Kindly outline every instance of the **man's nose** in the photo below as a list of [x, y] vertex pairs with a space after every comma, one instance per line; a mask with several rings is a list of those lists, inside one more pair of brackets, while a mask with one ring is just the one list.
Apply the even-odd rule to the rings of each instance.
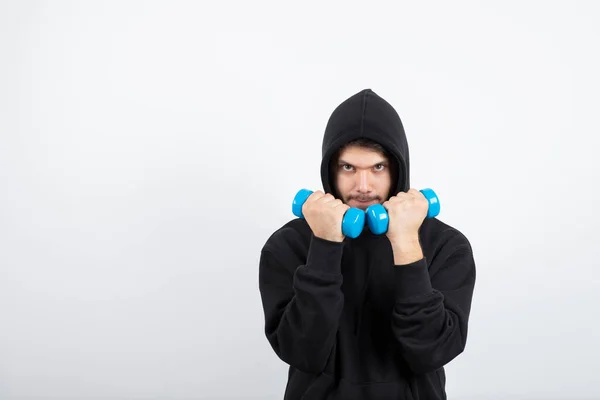
[[360, 171], [358, 174], [358, 191], [366, 193], [370, 191], [369, 178], [369, 172], [367, 171]]

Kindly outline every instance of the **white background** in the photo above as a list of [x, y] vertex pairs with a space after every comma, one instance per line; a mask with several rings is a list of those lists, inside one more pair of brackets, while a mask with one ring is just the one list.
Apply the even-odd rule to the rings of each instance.
[[270, 234], [291, 218], [291, 200], [299, 188], [320, 189], [320, 144], [328, 116], [341, 101], [364, 88], [371, 88], [396, 107], [405, 125], [411, 150], [413, 187], [434, 187], [443, 205], [439, 218], [465, 233], [473, 245], [478, 271], [467, 350], [447, 367], [448, 393], [451, 399], [600, 399], [599, 293], [598, 164], [600, 85], [600, 6], [594, 1], [326, 2], [148, 2], [19, 2], [0, 2], [0, 399], [282, 399], [288, 367], [275, 356], [263, 334], [264, 322], [257, 281], [259, 251]]

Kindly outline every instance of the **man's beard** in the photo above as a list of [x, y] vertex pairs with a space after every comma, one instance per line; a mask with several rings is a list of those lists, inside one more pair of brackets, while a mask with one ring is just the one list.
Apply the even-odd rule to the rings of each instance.
[[348, 198], [348, 202], [352, 200], [362, 201], [363, 202], [367, 202], [376, 201], [380, 203], [381, 201], [380, 197], [378, 196], [365, 196], [355, 195], [357, 196], [352, 196]]

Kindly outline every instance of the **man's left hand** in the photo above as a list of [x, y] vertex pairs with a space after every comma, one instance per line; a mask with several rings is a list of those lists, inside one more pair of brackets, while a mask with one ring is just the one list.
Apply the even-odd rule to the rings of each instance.
[[386, 235], [390, 241], [394, 252], [395, 264], [405, 264], [422, 258], [422, 254], [419, 242], [419, 228], [426, 217], [428, 212], [429, 202], [421, 192], [415, 189], [411, 189], [407, 192], [400, 192], [381, 205], [387, 210], [389, 220], [388, 229]]

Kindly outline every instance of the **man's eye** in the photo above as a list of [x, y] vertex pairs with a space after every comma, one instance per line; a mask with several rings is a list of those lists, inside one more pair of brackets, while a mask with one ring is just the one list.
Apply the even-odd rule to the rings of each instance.
[[375, 169], [378, 171], [380, 171], [384, 169], [386, 167], [382, 164], [378, 164]]
[[348, 165], [349, 164], [344, 164], [343, 166], [342, 164], [342, 169], [344, 169], [346, 171], [350, 171], [352, 170], [352, 166]]

